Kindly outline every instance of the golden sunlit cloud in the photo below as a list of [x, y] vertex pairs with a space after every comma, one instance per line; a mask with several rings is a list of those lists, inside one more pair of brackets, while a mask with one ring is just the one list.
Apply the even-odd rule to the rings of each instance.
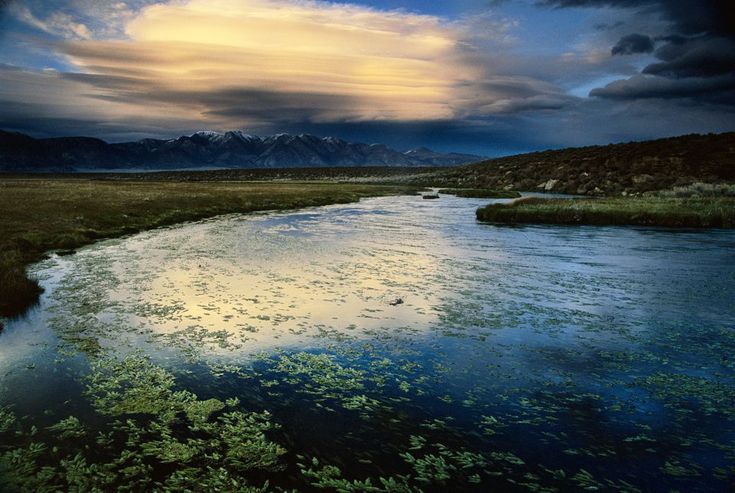
[[149, 5], [136, 11], [121, 7], [104, 18], [118, 19], [103, 31], [91, 30], [80, 24], [64, 26], [64, 16], [27, 19], [48, 31], [75, 32], [52, 45], [72, 69], [55, 72], [11, 71], [0, 75], [8, 84], [0, 89], [0, 99], [14, 100], [30, 86], [49, 103], [5, 109], [19, 120], [33, 116], [41, 119], [61, 114], [77, 121], [100, 122], [107, 126], [170, 129], [212, 128], [222, 130], [242, 128], [275, 130], [299, 124], [448, 121], [537, 108], [554, 108], [565, 103], [556, 87], [531, 78], [493, 74], [490, 42], [507, 43], [507, 28], [483, 16], [484, 29], [478, 30], [471, 19], [449, 21], [436, 16], [319, 1], [287, 0], [183, 0]]
[[[191, 0], [145, 7], [126, 27], [127, 41], [78, 40], [65, 42], [61, 48], [80, 71], [100, 77], [87, 82], [115, 85], [107, 87], [110, 97], [131, 102], [152, 98], [194, 108], [213, 123], [247, 125], [242, 118], [259, 116], [258, 94], [268, 93], [272, 111], [301, 112], [312, 121], [415, 120], [445, 119], [455, 117], [457, 94], [468, 81], [479, 79], [480, 71], [468, 63], [463, 63], [460, 50], [459, 30], [435, 17], [396, 11], [379, 11], [363, 7], [316, 2], [261, 0]], [[238, 92], [244, 97], [240, 108], [235, 96]]]

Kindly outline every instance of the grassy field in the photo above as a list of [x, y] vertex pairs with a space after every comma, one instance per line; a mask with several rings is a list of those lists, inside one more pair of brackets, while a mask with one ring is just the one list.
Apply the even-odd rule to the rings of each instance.
[[48, 251], [74, 249], [99, 239], [119, 236], [157, 227], [229, 213], [239, 213], [353, 202], [363, 197], [416, 192], [416, 187], [339, 184], [198, 182], [106, 181], [75, 177], [7, 177], [0, 177], [0, 316], [12, 316], [20, 313], [37, 300], [41, 290], [35, 281], [27, 278], [24, 267], [38, 260]]
[[571, 199], [528, 198], [520, 199], [508, 204], [493, 204], [477, 210], [477, 218], [482, 221], [515, 224], [531, 223], [546, 224], [615, 225], [630, 225], [697, 228], [707, 227], [728, 228], [735, 228], [735, 197], [703, 197], [681, 198], [658, 197], [632, 198]]

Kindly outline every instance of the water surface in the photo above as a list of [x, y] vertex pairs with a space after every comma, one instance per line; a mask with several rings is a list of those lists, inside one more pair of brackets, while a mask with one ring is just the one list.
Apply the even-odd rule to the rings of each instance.
[[71, 484], [170, 490], [188, 487], [236, 489], [245, 484], [265, 489], [342, 489], [346, 491], [573, 491], [729, 491], [735, 483], [735, 233], [727, 231], [673, 231], [658, 229], [582, 227], [500, 227], [475, 222], [473, 210], [489, 201], [445, 196], [434, 202], [415, 197], [389, 197], [295, 212], [223, 217], [102, 242], [68, 257], [53, 257], [32, 268], [46, 289], [41, 304], [23, 319], [9, 322], [0, 339], [0, 449], [12, 490], [20, 484], [66, 488]]

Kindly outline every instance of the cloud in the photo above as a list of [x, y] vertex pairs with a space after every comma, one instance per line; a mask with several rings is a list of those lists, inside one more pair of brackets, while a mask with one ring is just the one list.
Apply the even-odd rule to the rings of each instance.
[[52, 70], [41, 71], [27, 70], [0, 64], [0, 119], [3, 128], [14, 128], [18, 130], [46, 133], [53, 129], [56, 134], [67, 135], [71, 133], [102, 135], [114, 138], [120, 132], [130, 133], [132, 129], [143, 134], [147, 132], [151, 135], [164, 135], [161, 129], [176, 133], [185, 129], [200, 128], [200, 119], [185, 106], [168, 105], [153, 101], [143, 101], [136, 103], [107, 100], [108, 91], [93, 87], [85, 82]]
[[735, 72], [735, 38], [731, 39], [719, 37], [699, 37], [694, 39], [678, 38], [669, 38], [669, 42], [656, 51], [656, 56], [661, 62], [651, 64], [644, 69], [643, 73], [675, 78], [690, 77], [710, 77]]
[[[478, 153], [494, 152], [502, 140], [511, 151], [625, 139], [701, 129], [727, 129], [728, 101], [730, 36], [717, 33], [710, 15], [698, 24], [711, 26], [698, 34], [663, 1], [544, 1], [544, 5], [561, 8], [554, 12], [529, 8], [524, 18], [509, 1], [492, 10], [473, 10], [473, 15], [440, 16], [315, 0], [126, 0], [103, 2], [96, 0], [22, 0], [5, 9], [16, 17], [6, 25], [16, 30], [4, 39], [4, 62], [26, 67], [0, 66], [0, 126], [43, 135], [90, 134], [119, 142], [145, 136], [170, 137], [205, 128], [221, 130], [245, 128], [254, 133], [312, 132], [357, 140], [384, 141], [396, 147], [426, 145], [447, 150], [459, 147]], [[564, 7], [603, 7], [582, 18]], [[630, 32], [649, 39], [656, 49], [652, 51], [640, 40], [620, 36]], [[675, 114], [679, 117], [659, 123], [657, 113]], [[626, 111], [634, 106], [640, 109], [633, 123]], [[568, 23], [549, 26], [547, 16]], [[618, 45], [617, 53], [631, 56], [611, 56], [611, 47]], [[642, 74], [641, 61], [649, 63]]]
[[611, 50], [612, 55], [628, 55], [642, 53], [651, 53], [654, 49], [654, 42], [652, 38], [646, 35], [638, 34], [630, 34], [620, 39], [616, 45]]
[[691, 77], [680, 79], [673, 79], [644, 74], [634, 76], [628, 79], [615, 81], [602, 88], [592, 90], [590, 95], [604, 98], [621, 99], [660, 98], [664, 99], [679, 98], [696, 98], [722, 104], [735, 104], [735, 76], [731, 75], [704, 78], [700, 77]]
[[493, 76], [471, 86], [478, 89], [480, 94], [491, 95], [491, 97], [476, 95], [466, 102], [468, 109], [463, 116], [467, 118], [480, 115], [493, 115], [525, 112], [530, 111], [559, 109], [573, 102], [576, 98], [566, 95], [554, 85], [534, 78], [523, 76]]
[[540, 0], [537, 4], [560, 8], [589, 7], [608, 7], [628, 9], [636, 9], [644, 13], [658, 12], [674, 23], [676, 31], [691, 35], [707, 32], [720, 35], [732, 35], [735, 31], [735, 14], [730, 0]]
[[137, 12], [147, 5], [161, 2], [161, 0], [112, 0], [108, 1], [90, 0], [0, 0], [0, 15], [2, 15], [2, 2], [5, 1], [6, 11], [16, 19], [48, 34], [60, 36], [67, 39], [84, 39], [105, 37], [120, 39], [124, 38], [125, 25], [134, 18]]
[[[109, 114], [125, 115], [138, 114], [140, 119], [169, 120], [172, 115], [186, 115], [186, 120], [198, 119], [200, 126], [220, 129], [301, 123], [392, 121], [440, 121], [561, 107], [570, 101], [559, 88], [529, 76], [510, 76], [494, 72], [492, 50], [515, 42], [508, 33], [515, 27], [514, 21], [482, 14], [483, 31], [479, 29], [477, 17], [450, 21], [439, 17], [396, 10], [380, 10], [356, 5], [304, 0], [187, 0], [168, 3], [144, 4], [132, 15], [130, 1], [99, 12], [98, 17], [124, 18], [123, 36], [107, 36], [94, 28], [82, 29], [80, 23], [59, 12], [40, 17], [28, 8], [17, 10], [15, 15], [47, 32], [58, 34], [63, 38], [51, 45], [73, 69], [52, 76], [38, 74], [33, 84], [64, 85], [63, 101], [75, 108], [84, 108], [93, 120]], [[53, 102], [51, 97], [47, 104], [58, 107], [60, 114], [71, 111], [69, 105]], [[80, 9], [88, 0], [74, 0], [70, 5]], [[56, 86], [47, 91], [58, 95]], [[31, 70], [24, 77], [32, 78]]]
[[[728, 0], [543, 0], [542, 4], [559, 8], [582, 7], [614, 7], [633, 10], [644, 16], [658, 15], [669, 22], [665, 33], [632, 34], [621, 38], [612, 49], [612, 55], [626, 55], [652, 52], [658, 60], [646, 66], [639, 74], [627, 79], [613, 82], [604, 87], [591, 91], [590, 96], [620, 99], [653, 98], [685, 98], [723, 106], [732, 106], [735, 89], [735, 11]], [[656, 40], [661, 45], [654, 50]]]
[[25, 5], [14, 3], [9, 7], [13, 16], [18, 19], [46, 33], [50, 34], [79, 39], [89, 39], [91, 36], [91, 31], [85, 24], [76, 21], [74, 17], [67, 13], [56, 11], [43, 18], [37, 16]]

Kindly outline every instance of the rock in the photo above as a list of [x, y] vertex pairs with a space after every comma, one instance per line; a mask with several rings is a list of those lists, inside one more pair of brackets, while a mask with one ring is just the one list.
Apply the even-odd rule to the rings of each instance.
[[559, 182], [559, 180], [555, 179], [551, 179], [549, 180], [543, 184], [543, 189], [546, 191], [552, 191]]
[[632, 176], [632, 180], [634, 184], [643, 184], [648, 182], [652, 180], [654, 176], [647, 174], [643, 174], [639, 175]]
[[396, 300], [392, 301], [389, 303], [391, 306], [395, 306], [403, 304], [404, 302], [402, 298], [397, 298]]

